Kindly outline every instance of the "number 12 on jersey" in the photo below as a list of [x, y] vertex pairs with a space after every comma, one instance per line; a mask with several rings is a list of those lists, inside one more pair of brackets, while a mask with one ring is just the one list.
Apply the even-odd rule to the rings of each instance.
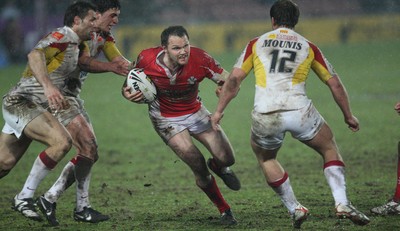
[[275, 72], [282, 73], [291, 73], [294, 69], [287, 66], [287, 62], [294, 62], [297, 54], [296, 51], [275, 49], [271, 51], [270, 55], [272, 56], [270, 68], [269, 73], [277, 73]]

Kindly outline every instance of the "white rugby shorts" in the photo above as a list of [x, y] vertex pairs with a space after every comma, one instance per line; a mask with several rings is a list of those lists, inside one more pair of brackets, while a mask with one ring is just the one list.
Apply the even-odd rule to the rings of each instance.
[[3, 99], [2, 109], [3, 117], [5, 121], [5, 125], [1, 131], [7, 134], [14, 134], [18, 138], [20, 137], [27, 124], [35, 118], [46, 111], [43, 107], [19, 95], [15, 95], [11, 96], [6, 94]]
[[316, 109], [311, 102], [304, 107], [297, 110], [283, 111], [268, 113], [259, 113], [253, 110], [252, 112], [252, 116], [251, 139], [259, 146], [265, 149], [270, 150], [277, 149], [282, 145], [286, 132], [290, 132], [293, 137], [301, 141], [311, 140], [318, 133], [325, 121], [324, 119]]
[[[19, 138], [24, 130], [28, 123], [41, 114], [49, 110], [48, 109], [29, 100], [21, 96], [17, 96], [5, 96], [3, 100], [2, 111], [5, 122], [2, 132], [8, 134], [15, 134], [16, 137]], [[90, 124], [90, 119], [86, 111], [83, 106], [83, 100], [75, 97], [63, 96], [70, 106], [66, 109], [51, 113], [57, 118], [57, 120], [65, 126], [67, 126], [71, 120], [81, 113]], [[8, 97], [14, 97], [10, 101]]]
[[186, 129], [188, 130], [190, 134], [198, 134], [207, 130], [211, 128], [210, 113], [206, 108], [202, 105], [198, 112], [186, 115], [177, 117], [162, 117], [159, 111], [149, 111], [149, 115], [152, 122], [154, 128], [163, 141], [167, 144], [169, 140], [175, 135], [181, 132]]

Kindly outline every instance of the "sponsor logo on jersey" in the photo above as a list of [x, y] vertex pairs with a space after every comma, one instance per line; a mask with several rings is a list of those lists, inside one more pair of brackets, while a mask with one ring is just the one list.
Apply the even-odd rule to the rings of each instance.
[[192, 75], [189, 79], [188, 77], [188, 83], [192, 85], [196, 83], [197, 79], [193, 76]]
[[64, 34], [58, 32], [54, 32], [52, 35], [52, 37], [53, 37], [58, 40], [62, 39], [64, 36]]
[[282, 34], [278, 34], [276, 38], [278, 39], [285, 40], [294, 41], [298, 41], [298, 40], [297, 36], [291, 35]]

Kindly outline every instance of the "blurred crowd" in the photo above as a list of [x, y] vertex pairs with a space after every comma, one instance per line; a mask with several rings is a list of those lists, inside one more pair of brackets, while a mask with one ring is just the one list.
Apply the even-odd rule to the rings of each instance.
[[[120, 25], [135, 24], [172, 24], [193, 24], [207, 22], [264, 20], [268, 12], [264, 11], [275, 1], [271, 0], [149, 0], [121, 0], [122, 7], [120, 21]], [[49, 28], [57, 27], [62, 25], [62, 16], [65, 9], [73, 0], [58, 1], [56, 5], [53, 0], [1, 0], [0, 5], [0, 68], [10, 63], [22, 63], [26, 61], [26, 51], [32, 47]], [[396, 0], [338, 0], [334, 1], [326, 0], [297, 0], [302, 12], [302, 17], [333, 17], [341, 15], [373, 14], [382, 12], [400, 14], [400, 1]], [[346, 41], [350, 28], [345, 27], [342, 32], [343, 40]]]

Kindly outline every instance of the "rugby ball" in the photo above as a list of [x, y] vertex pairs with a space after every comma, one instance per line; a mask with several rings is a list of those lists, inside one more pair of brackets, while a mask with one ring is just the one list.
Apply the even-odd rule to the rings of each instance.
[[155, 85], [153, 83], [149, 77], [144, 73], [143, 69], [135, 68], [128, 73], [127, 80], [126, 79], [127, 86], [131, 86], [131, 93], [140, 92], [142, 92], [144, 98], [140, 101], [136, 103], [147, 103], [147, 104], [152, 102], [156, 99], [157, 93]]

